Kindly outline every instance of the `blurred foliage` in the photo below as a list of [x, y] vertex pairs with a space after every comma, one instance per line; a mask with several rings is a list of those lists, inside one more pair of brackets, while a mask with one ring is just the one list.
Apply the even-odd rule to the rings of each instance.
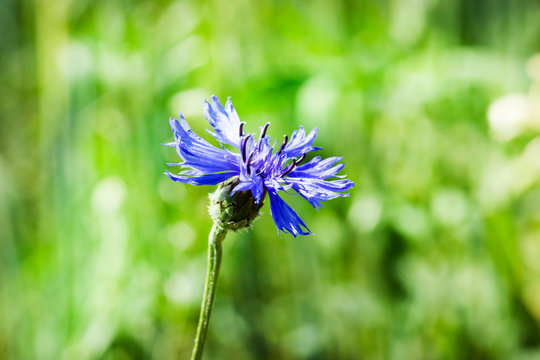
[[301, 125], [318, 128], [322, 156], [344, 155], [347, 175], [357, 183], [349, 198], [334, 200], [318, 213], [300, 198], [287, 199], [317, 235], [305, 237], [278, 236], [267, 206], [252, 230], [230, 235], [225, 242], [224, 262], [206, 350], [207, 359], [540, 359], [540, 58], [533, 56], [540, 46], [540, 3], [535, 0], [231, 1], [57, 1], [3, 0], [0, 9], [0, 116], [0, 357], [8, 359], [157, 359], [188, 358], [195, 332], [205, 272], [206, 238], [211, 224], [206, 212], [208, 187], [195, 187], [174, 183], [164, 176], [165, 162], [176, 160], [174, 150], [159, 145], [172, 139], [167, 119], [181, 111], [200, 135], [208, 125], [202, 116], [202, 99], [216, 93], [223, 101], [229, 95], [250, 132], [271, 120], [270, 134], [279, 139]]

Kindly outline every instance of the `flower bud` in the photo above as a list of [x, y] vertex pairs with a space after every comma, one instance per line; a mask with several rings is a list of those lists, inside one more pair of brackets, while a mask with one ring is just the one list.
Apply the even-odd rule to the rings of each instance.
[[264, 203], [264, 194], [259, 204], [255, 203], [255, 199], [252, 194], [251, 190], [239, 191], [233, 194], [231, 193], [239, 182], [237, 175], [220, 184], [215, 192], [210, 194], [210, 202], [209, 211], [212, 218], [221, 228], [228, 230], [239, 230], [248, 227], [256, 219], [259, 214], [260, 210]]

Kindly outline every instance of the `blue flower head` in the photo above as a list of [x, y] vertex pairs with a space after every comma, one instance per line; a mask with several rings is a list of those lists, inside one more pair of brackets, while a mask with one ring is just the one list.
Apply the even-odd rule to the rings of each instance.
[[[348, 196], [347, 190], [354, 186], [353, 182], [337, 174], [344, 166], [341, 156], [323, 159], [319, 155], [304, 163], [306, 154], [321, 148], [312, 146], [317, 134], [317, 128], [307, 134], [302, 126], [289, 137], [285, 135], [282, 143], [272, 142], [267, 135], [269, 122], [262, 127], [258, 136], [244, 132], [245, 123], [241, 121], [229, 98], [224, 108], [216, 96], [212, 96], [212, 105], [205, 100], [203, 104], [204, 114], [214, 132], [207, 130], [222, 146], [216, 147], [200, 137], [192, 131], [183, 116], [179, 114], [179, 119], [169, 118], [175, 141], [164, 145], [176, 147], [181, 163], [169, 163], [168, 165], [181, 167], [181, 172], [175, 175], [166, 170], [165, 174], [175, 181], [196, 185], [214, 185], [234, 178], [232, 193], [251, 191], [255, 204], [261, 204], [267, 193], [270, 200], [271, 213], [278, 230], [291, 233], [294, 237], [298, 234], [307, 235], [312, 233], [304, 222], [277, 193], [292, 189], [303, 197], [316, 209], [322, 207], [321, 202], [338, 197]], [[229, 145], [237, 151], [231, 151], [223, 145]]]

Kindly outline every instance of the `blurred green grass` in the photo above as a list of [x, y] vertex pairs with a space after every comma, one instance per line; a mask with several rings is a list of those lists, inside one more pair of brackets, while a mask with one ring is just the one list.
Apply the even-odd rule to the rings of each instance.
[[536, 1], [311, 1], [204, 2], [190, 1], [54, 1], [4, 0], [0, 12], [0, 85], [0, 313], [0, 359], [165, 359], [189, 357], [196, 326], [205, 271], [206, 239], [211, 223], [206, 211], [208, 187], [194, 187], [173, 183], [163, 175], [167, 161], [175, 161], [175, 151], [159, 145], [172, 139], [167, 119], [182, 111], [196, 132], [204, 135], [201, 101], [212, 94], [231, 99], [251, 132], [270, 120], [270, 134], [278, 139], [303, 124], [308, 130], [318, 126], [322, 156], [343, 155], [347, 176], [357, 183], [349, 198], [334, 200], [318, 213], [298, 198], [288, 199], [317, 236], [278, 237], [267, 206], [251, 231], [230, 235], [225, 243], [223, 268], [206, 351], [207, 359], [534, 359], [540, 357], [540, 139], [540, 65], [534, 54], [540, 44], [540, 4]]

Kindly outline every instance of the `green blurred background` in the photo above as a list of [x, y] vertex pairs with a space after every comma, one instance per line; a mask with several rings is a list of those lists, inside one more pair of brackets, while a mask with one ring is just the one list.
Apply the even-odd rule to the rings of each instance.
[[249, 132], [270, 121], [269, 134], [279, 139], [302, 124], [309, 130], [318, 126], [321, 156], [344, 155], [346, 173], [356, 184], [349, 197], [328, 202], [319, 213], [297, 197], [286, 197], [316, 235], [306, 237], [278, 236], [267, 203], [253, 230], [229, 235], [224, 245], [224, 261], [205, 356], [214, 359], [540, 359], [540, 54], [540, 4], [537, 0], [231, 1], [61, 1], [1, 0], [0, 17], [0, 358], [14, 359], [188, 359], [195, 332], [206, 267], [206, 237], [212, 224], [206, 210], [208, 188], [173, 183], [163, 174], [167, 161], [177, 161], [175, 150], [159, 145], [173, 139], [167, 119], [181, 111], [201, 136], [208, 125], [202, 115], [201, 101], [214, 93], [224, 101], [230, 96]]

